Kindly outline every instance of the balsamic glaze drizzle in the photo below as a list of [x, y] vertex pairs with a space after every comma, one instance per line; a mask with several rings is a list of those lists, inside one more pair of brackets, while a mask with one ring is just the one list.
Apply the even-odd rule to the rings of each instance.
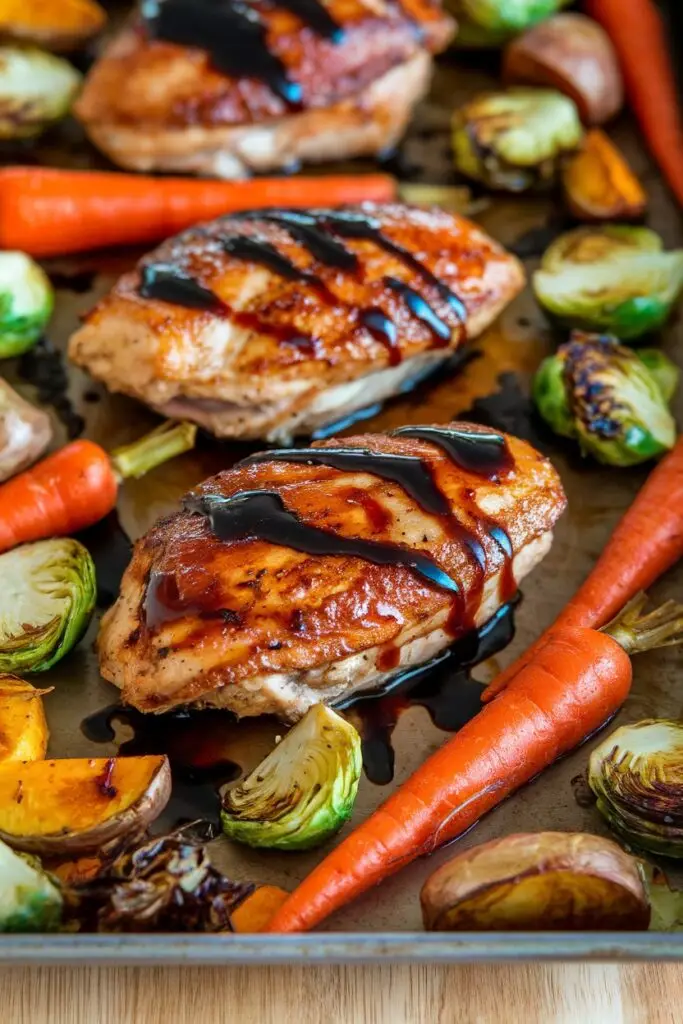
[[149, 264], [142, 267], [141, 274], [140, 294], [145, 298], [156, 299], [190, 308], [218, 312], [221, 308], [221, 302], [215, 294], [190, 276], [184, 274], [173, 265], [159, 264]]
[[283, 449], [255, 454], [242, 461], [238, 466], [271, 462], [298, 463], [327, 466], [343, 471], [354, 472], [364, 472], [398, 484], [428, 513], [442, 516], [450, 514], [450, 507], [445, 497], [435, 483], [427, 464], [420, 457], [375, 452], [364, 448], [342, 447], [325, 447], [323, 448]]
[[423, 426], [418, 427], [406, 426], [392, 432], [392, 436], [403, 437], [411, 437], [430, 442], [443, 449], [451, 460], [462, 469], [482, 476], [496, 482], [503, 473], [509, 472], [514, 466], [504, 435], [496, 433], [465, 431], [454, 428]]
[[325, 556], [349, 556], [363, 559], [377, 565], [404, 566], [413, 570], [429, 582], [456, 595], [460, 593], [459, 585], [427, 555], [392, 544], [341, 536], [301, 522], [292, 510], [287, 509], [281, 497], [276, 491], [243, 491], [228, 497], [221, 495], [206, 494], [187, 498], [184, 503], [184, 509], [205, 516], [209, 519], [213, 533], [222, 541], [235, 541], [256, 538], [309, 554]]

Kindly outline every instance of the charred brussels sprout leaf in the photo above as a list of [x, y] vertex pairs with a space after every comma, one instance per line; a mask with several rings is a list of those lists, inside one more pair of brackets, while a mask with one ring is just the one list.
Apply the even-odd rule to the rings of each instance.
[[0, 252], [0, 358], [10, 358], [21, 354], [33, 345], [43, 332], [51, 316], [54, 303], [54, 294], [49, 280], [41, 268], [23, 252]]
[[572, 100], [553, 90], [514, 88], [506, 91], [481, 94], [454, 113], [452, 139], [456, 167], [463, 174], [492, 188], [518, 193], [554, 180], [563, 154], [576, 148], [581, 141], [583, 132], [576, 107]]
[[213, 866], [207, 846], [184, 828], [168, 835], [155, 838], [134, 849], [121, 853], [92, 880], [63, 888], [68, 919], [77, 922], [82, 929], [101, 932], [195, 931], [214, 932], [232, 931], [230, 914], [254, 889], [253, 883], [233, 883]]
[[663, 325], [683, 289], [683, 250], [664, 252], [661, 238], [649, 229], [611, 225], [600, 228], [579, 228], [562, 236], [546, 251], [539, 270], [533, 276], [533, 286], [538, 300], [546, 311], [568, 325], [611, 333], [624, 340], [634, 339]]
[[33, 47], [7, 46], [0, 46], [0, 138], [9, 139], [28, 137], [38, 134], [48, 125], [66, 116], [81, 82], [81, 75], [68, 61]]
[[494, 47], [503, 44], [507, 39], [555, 13], [568, 4], [571, 0], [449, 0], [448, 7], [458, 20], [459, 28], [456, 45], [466, 47]]
[[45, 671], [66, 655], [81, 638], [88, 626], [94, 610], [96, 590], [94, 565], [88, 551], [74, 539], [51, 539], [22, 546], [0, 556], [0, 672], [15, 672], [19, 674]]
[[337, 831], [351, 815], [357, 792], [361, 769], [360, 737], [354, 728], [341, 717], [323, 705], [315, 705], [252, 773], [224, 794], [222, 820], [224, 832], [232, 839], [254, 846], [289, 850], [306, 849], [320, 844]]
[[637, 847], [660, 855], [683, 859], [683, 722], [651, 719], [617, 729], [592, 752], [589, 764], [589, 783], [597, 798], [597, 807], [616, 831]]
[[39, 862], [34, 858], [16, 853], [0, 840], [0, 933], [40, 932], [56, 930], [60, 925], [62, 913], [62, 898], [56, 885], [42, 869]]
[[541, 364], [533, 382], [533, 398], [541, 415], [557, 434], [579, 440], [583, 452], [606, 464], [618, 466], [635, 465], [650, 459], [673, 447], [676, 436], [676, 426], [667, 404], [676, 386], [679, 371], [665, 355], [651, 350], [635, 353], [608, 336], [586, 335], [574, 331], [571, 340]]

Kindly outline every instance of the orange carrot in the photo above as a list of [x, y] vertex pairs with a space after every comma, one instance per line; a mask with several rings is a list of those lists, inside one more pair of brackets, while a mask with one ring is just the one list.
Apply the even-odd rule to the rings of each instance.
[[639, 591], [648, 589], [652, 583], [683, 556], [683, 435], [673, 449], [656, 467], [619, 523], [586, 580], [555, 621], [541, 638], [498, 675], [482, 694], [484, 704], [502, 691], [520, 670], [533, 659], [539, 646], [551, 632], [568, 625], [599, 627], [608, 621]]
[[327, 206], [371, 200], [380, 202], [392, 199], [396, 193], [396, 183], [389, 175], [377, 174], [369, 175], [272, 178], [232, 181], [153, 177], [131, 174], [50, 169], [18, 166], [0, 169], [0, 248], [19, 249], [39, 258], [118, 245], [150, 243], [170, 236], [203, 220], [247, 209], [275, 206], [294, 207]]
[[263, 931], [272, 919], [276, 911], [281, 907], [288, 897], [289, 893], [275, 886], [264, 885], [256, 888], [231, 914], [231, 923], [234, 931], [238, 933], [255, 933]]
[[683, 607], [671, 603], [645, 617], [640, 615], [645, 600], [642, 594], [610, 627], [610, 633], [569, 626], [547, 638], [532, 663], [517, 675], [505, 692], [485, 708], [427, 761], [376, 811], [315, 868], [277, 912], [266, 931], [289, 932], [305, 930], [419, 856], [461, 835], [487, 811], [600, 728], [619, 708], [631, 689], [632, 671], [629, 654], [666, 643], [683, 641]]
[[607, 30], [619, 56], [626, 85], [628, 97], [652, 152], [679, 203], [683, 206], [683, 121], [671, 56], [668, 47], [663, 19], [653, 0], [586, 0], [586, 11]]
[[48, 537], [70, 535], [96, 523], [115, 507], [120, 481], [130, 476], [140, 476], [162, 462], [192, 448], [196, 435], [196, 426], [185, 423], [164, 425], [134, 444], [117, 450], [110, 456], [99, 445], [87, 440], [76, 440], [0, 486], [0, 553], [24, 543]]

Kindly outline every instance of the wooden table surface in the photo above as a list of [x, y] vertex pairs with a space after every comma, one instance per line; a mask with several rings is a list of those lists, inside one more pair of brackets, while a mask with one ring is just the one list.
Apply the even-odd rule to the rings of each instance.
[[565, 965], [559, 964], [500, 967], [234, 968], [104, 969], [0, 969], [1, 1024], [195, 1024], [232, 1021], [244, 1024], [412, 1024], [607, 1024], [678, 1024], [683, 1018], [683, 971], [677, 965]]

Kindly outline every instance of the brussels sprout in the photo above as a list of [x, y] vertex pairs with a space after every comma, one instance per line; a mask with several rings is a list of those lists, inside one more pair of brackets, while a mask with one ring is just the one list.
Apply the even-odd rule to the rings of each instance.
[[32, 346], [42, 333], [52, 313], [54, 302], [53, 290], [49, 280], [41, 268], [23, 252], [0, 252], [0, 358], [9, 358], [19, 355]]
[[615, 830], [635, 845], [658, 854], [679, 859], [683, 858], [683, 722], [649, 719], [617, 729], [592, 752], [589, 764], [589, 783], [597, 798], [597, 807]]
[[576, 106], [570, 98], [552, 90], [513, 88], [506, 91], [480, 94], [454, 113], [452, 133], [454, 156], [457, 169], [470, 178], [481, 181], [490, 188], [518, 192], [552, 181], [557, 175], [560, 158], [565, 152], [574, 150], [580, 144], [583, 133]]
[[664, 354], [650, 350], [636, 353], [620, 345], [615, 338], [573, 332], [571, 340], [543, 362], [534, 379], [532, 393], [539, 412], [553, 430], [562, 436], [578, 439], [583, 452], [608, 465], [629, 466], [646, 461], [673, 447], [676, 437], [676, 426], [667, 404], [676, 388], [678, 369]]
[[0, 556], [0, 672], [24, 673], [45, 671], [66, 655], [81, 638], [88, 626], [94, 610], [96, 589], [94, 565], [88, 551], [76, 540], [57, 538], [24, 545]]
[[62, 118], [67, 114], [81, 82], [81, 75], [68, 61], [32, 47], [0, 46], [0, 138], [13, 139], [37, 135], [49, 124]]
[[61, 923], [62, 909], [62, 898], [59, 890], [50, 878], [42, 869], [37, 859], [16, 853], [0, 840], [0, 932], [34, 932], [56, 930]]
[[467, 47], [482, 47], [502, 45], [507, 39], [555, 13], [572, 1], [570, 0], [449, 0], [447, 6], [457, 18], [459, 28], [455, 45]]
[[614, 334], [623, 340], [634, 339], [663, 325], [683, 288], [683, 250], [664, 252], [661, 237], [647, 228], [609, 225], [599, 228], [580, 228], [563, 235], [546, 251], [539, 270], [533, 275], [533, 286], [539, 303], [551, 314], [570, 325]]
[[336, 713], [323, 705], [315, 705], [251, 774], [223, 795], [222, 828], [230, 838], [251, 846], [295, 850], [307, 849], [319, 845], [338, 830], [351, 815], [357, 792], [362, 764], [360, 738], [355, 729]]

